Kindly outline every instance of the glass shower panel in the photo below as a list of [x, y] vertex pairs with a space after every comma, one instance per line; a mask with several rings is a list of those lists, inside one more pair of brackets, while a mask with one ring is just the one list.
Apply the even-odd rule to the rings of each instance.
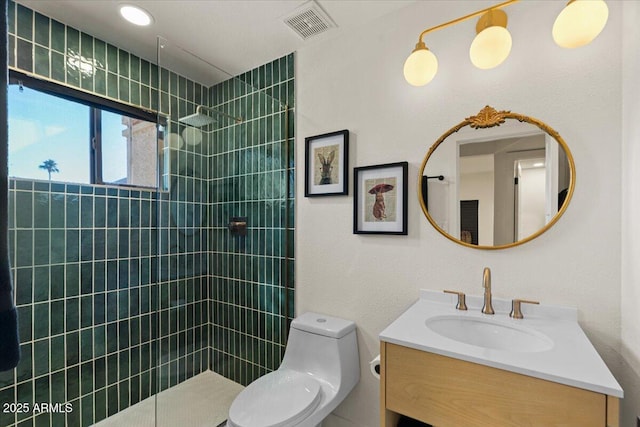
[[[158, 425], [198, 425], [203, 421], [215, 426], [225, 421], [231, 401], [245, 385], [278, 367], [284, 352], [289, 322], [293, 316], [293, 143], [293, 121], [289, 120], [293, 98], [293, 54], [235, 77], [165, 39], [158, 38], [159, 110], [167, 118], [164, 159], [168, 166], [165, 178], [170, 187], [159, 202], [158, 358], [156, 406]], [[183, 412], [175, 411], [176, 403], [190, 395]]]

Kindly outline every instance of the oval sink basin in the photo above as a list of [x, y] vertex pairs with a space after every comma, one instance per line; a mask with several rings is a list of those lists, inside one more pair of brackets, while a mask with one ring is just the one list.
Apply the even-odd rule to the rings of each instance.
[[543, 334], [529, 328], [501, 323], [488, 319], [475, 317], [449, 316], [438, 316], [428, 319], [425, 323], [427, 328], [444, 337], [463, 343], [483, 348], [514, 352], [543, 352], [553, 348], [553, 341]]

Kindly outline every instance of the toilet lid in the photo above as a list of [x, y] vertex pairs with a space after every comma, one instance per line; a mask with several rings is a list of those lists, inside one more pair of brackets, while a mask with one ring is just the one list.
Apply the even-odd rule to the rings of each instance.
[[278, 370], [264, 376], [252, 383], [241, 392], [232, 403], [229, 413], [229, 420], [231, 425], [239, 427], [281, 427], [293, 425], [309, 416], [321, 401], [320, 383], [308, 375], [290, 370], [282, 371]]

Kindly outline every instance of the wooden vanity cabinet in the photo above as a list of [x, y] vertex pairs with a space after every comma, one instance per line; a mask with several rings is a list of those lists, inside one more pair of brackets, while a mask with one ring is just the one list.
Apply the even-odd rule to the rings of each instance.
[[381, 427], [396, 427], [401, 414], [438, 427], [619, 427], [619, 400], [611, 396], [461, 360], [381, 341], [381, 423]]

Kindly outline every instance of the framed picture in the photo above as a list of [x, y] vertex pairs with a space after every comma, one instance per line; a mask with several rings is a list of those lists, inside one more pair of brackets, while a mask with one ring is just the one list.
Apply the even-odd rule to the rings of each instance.
[[353, 233], [358, 234], [384, 234], [407, 235], [407, 196], [408, 162], [393, 163], [354, 168], [354, 226]]
[[348, 153], [349, 133], [348, 129], [305, 138], [305, 164], [306, 168], [305, 179], [305, 197], [340, 195], [348, 195]]

